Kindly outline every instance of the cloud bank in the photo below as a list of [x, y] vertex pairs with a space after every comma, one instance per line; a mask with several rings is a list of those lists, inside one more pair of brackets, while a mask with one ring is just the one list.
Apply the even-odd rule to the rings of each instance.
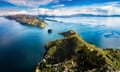
[[[101, 15], [120, 15], [120, 2], [107, 2], [109, 3], [97, 4], [89, 5], [81, 6], [67, 7], [66, 8], [63, 4], [61, 5], [57, 5], [55, 6], [51, 9], [47, 8], [43, 8], [35, 9], [36, 8], [31, 9], [23, 10], [25, 9], [16, 11], [8, 11], [7, 9], [5, 13], [5, 10], [2, 10], [0, 11], [2, 16], [3, 12], [5, 14], [7, 11], [7, 14], [19, 14], [20, 13], [25, 14], [38, 15], [36, 14], [42, 15], [46, 15], [53, 16], [51, 15], [58, 16], [68, 16], [78, 14], [86, 14]], [[48, 0], [44, 0], [46, 1]]]
[[60, 5], [54, 6], [56, 8], [53, 9], [39, 8], [39, 11], [35, 10], [37, 9], [32, 9], [31, 12], [34, 12], [32, 13], [37, 12], [39, 13], [37, 14], [45, 15], [49, 15], [62, 16], [66, 16], [78, 14], [86, 14], [101, 15], [120, 15], [120, 2], [110, 2], [102, 4], [97, 4], [85, 6], [80, 6], [68, 7], [64, 7], [64, 5]]
[[53, 1], [54, 0], [6, 0], [7, 2], [20, 6], [25, 6], [34, 7], [38, 7], [38, 6], [47, 4]]

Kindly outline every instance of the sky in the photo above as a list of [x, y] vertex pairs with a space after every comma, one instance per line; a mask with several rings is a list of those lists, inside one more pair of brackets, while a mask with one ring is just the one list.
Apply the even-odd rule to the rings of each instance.
[[0, 0], [0, 15], [4, 15], [19, 14], [30, 14], [34, 15], [38, 14], [42, 15], [46, 15], [53, 16], [51, 15], [60, 16], [66, 16], [80, 14], [85, 14], [102, 15], [120, 15], [120, 0]]

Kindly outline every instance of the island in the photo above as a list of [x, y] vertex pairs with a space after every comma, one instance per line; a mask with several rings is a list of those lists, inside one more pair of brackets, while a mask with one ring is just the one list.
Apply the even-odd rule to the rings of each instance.
[[46, 24], [44, 20], [42, 20], [35, 16], [30, 15], [18, 14], [16, 15], [14, 15], [6, 16], [7, 19], [14, 20], [20, 23], [21, 24], [27, 25], [34, 26], [42, 28], [45, 28]]
[[104, 49], [98, 48], [94, 45], [88, 43], [83, 40], [75, 31], [71, 30], [65, 32], [59, 33], [60, 35], [64, 36], [64, 38], [53, 41], [47, 43], [45, 47], [46, 49], [46, 51], [43, 58], [41, 62], [40, 61], [36, 67], [36, 71], [34, 72], [116, 72], [120, 71], [120, 50], [118, 49], [108, 48]]
[[52, 29], [48, 29], [48, 33], [52, 33]]

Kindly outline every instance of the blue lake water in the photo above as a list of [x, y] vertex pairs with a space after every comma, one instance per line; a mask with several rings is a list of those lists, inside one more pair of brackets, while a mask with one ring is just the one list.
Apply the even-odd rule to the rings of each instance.
[[[106, 17], [83, 17], [65, 18], [46, 18], [50, 20], [45, 22], [48, 24], [45, 29], [41, 29], [36, 27], [24, 26], [13, 20], [8, 20], [2, 17], [0, 17], [0, 65], [1, 63], [0, 69], [10, 69], [7, 71], [15, 71], [19, 72], [17, 70], [24, 72], [23, 70], [30, 70], [29, 72], [35, 69], [35, 65], [41, 60], [43, 55], [45, 51], [44, 47], [47, 42], [58, 39], [63, 38], [57, 33], [63, 32], [69, 30], [73, 30], [77, 32], [84, 40], [92, 44], [94, 44], [98, 47], [103, 48], [120, 48], [120, 18], [114, 17], [112, 18], [111, 16], [110, 18]], [[53, 32], [50, 34], [48, 34], [47, 30], [52, 28]]]

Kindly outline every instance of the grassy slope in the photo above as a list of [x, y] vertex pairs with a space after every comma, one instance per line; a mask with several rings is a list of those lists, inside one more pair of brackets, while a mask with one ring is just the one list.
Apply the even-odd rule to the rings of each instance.
[[60, 72], [66, 70], [67, 72], [67, 69], [71, 71], [71, 72], [88, 71], [104, 71], [104, 72], [110, 69], [110, 67], [114, 70], [120, 70], [120, 50], [106, 49], [104, 50], [97, 48], [93, 45], [87, 43], [83, 40], [80, 38], [78, 34], [74, 32], [74, 34], [68, 35], [62, 39], [54, 41], [52, 41], [46, 44], [46, 52], [43, 60], [39, 66], [40, 70], [44, 72], [56, 72], [56, 70]]

